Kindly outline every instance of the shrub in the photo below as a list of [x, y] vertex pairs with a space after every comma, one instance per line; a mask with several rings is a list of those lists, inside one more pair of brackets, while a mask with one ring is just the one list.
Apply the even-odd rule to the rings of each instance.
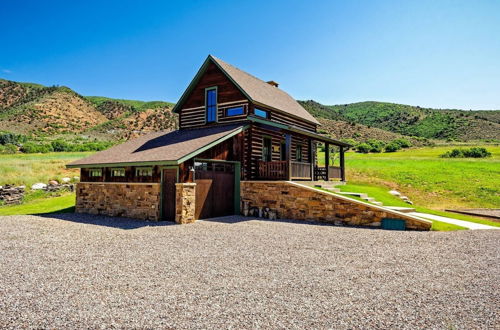
[[0, 146], [0, 153], [3, 154], [15, 154], [17, 151], [17, 146], [11, 143], [7, 143], [9, 144], [1, 145]]
[[55, 152], [59, 152], [72, 151], [72, 146], [67, 142], [63, 140], [54, 140], [56, 141], [52, 141], [51, 144], [52, 147]]
[[473, 148], [464, 149], [460, 149], [456, 148], [441, 155], [440, 157], [445, 158], [483, 158], [490, 157], [491, 153], [486, 150], [485, 148], [479, 147], [471, 147]]
[[54, 151], [51, 144], [44, 144], [31, 142], [27, 142], [29, 143], [25, 143], [21, 148], [22, 153], [46, 153]]
[[356, 146], [356, 151], [360, 153], [369, 153], [372, 147], [367, 143], [362, 143]]
[[367, 142], [370, 147], [370, 152], [377, 153], [378, 153], [382, 152], [385, 145], [385, 143], [384, 142], [379, 140], [372, 139], [368, 141]]
[[410, 141], [407, 140], [403, 138], [398, 138], [400, 139], [395, 139], [393, 142], [397, 144], [402, 148], [408, 148], [412, 146], [410, 142]]
[[394, 141], [392, 141], [392, 142], [385, 146], [385, 152], [396, 152], [396, 151], [401, 149], [401, 145], [398, 143]]

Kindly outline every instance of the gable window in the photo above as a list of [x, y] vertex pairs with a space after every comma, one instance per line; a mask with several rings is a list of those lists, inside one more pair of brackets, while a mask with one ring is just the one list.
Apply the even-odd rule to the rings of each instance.
[[135, 175], [138, 177], [151, 177], [153, 173], [153, 168], [151, 167], [137, 167], [135, 170]]
[[302, 154], [302, 145], [297, 145], [296, 148], [296, 161], [298, 162], [302, 162], [303, 159]]
[[206, 120], [208, 123], [217, 121], [217, 87], [214, 87], [206, 89], [205, 101], [206, 113]]
[[226, 116], [233, 116], [242, 115], [244, 114], [244, 110], [242, 106], [238, 107], [236, 107], [228, 108], [226, 111]]
[[256, 108], [254, 110], [254, 114], [257, 116], [264, 118], [268, 118], [269, 116], [269, 115], [268, 111]]
[[101, 177], [102, 175], [102, 169], [90, 169], [89, 172], [89, 176], [92, 177]]
[[111, 176], [114, 177], [125, 177], [125, 169], [123, 168], [112, 168], [111, 171]]
[[271, 161], [272, 157], [272, 142], [271, 138], [265, 137], [263, 139], [262, 158], [263, 161]]

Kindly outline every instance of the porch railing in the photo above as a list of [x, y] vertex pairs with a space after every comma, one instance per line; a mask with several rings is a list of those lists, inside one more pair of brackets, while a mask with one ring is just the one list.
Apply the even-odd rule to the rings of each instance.
[[328, 171], [328, 178], [331, 179], [341, 179], [341, 168], [337, 166], [328, 166], [328, 170], [326, 167], [322, 167], [316, 166], [314, 171], [315, 179], [316, 180], [326, 180], [327, 178], [327, 169]]
[[313, 166], [309, 163], [292, 161], [291, 164], [291, 179], [305, 179], [310, 180], [311, 178], [311, 166]]
[[277, 180], [288, 180], [288, 161], [258, 161], [258, 173], [260, 179]]

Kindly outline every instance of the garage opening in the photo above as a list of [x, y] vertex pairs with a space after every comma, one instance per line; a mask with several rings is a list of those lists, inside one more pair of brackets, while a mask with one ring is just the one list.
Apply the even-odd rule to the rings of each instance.
[[196, 161], [195, 166], [196, 200], [195, 213], [195, 219], [203, 219], [231, 215], [235, 214], [235, 192], [236, 166], [234, 163], [222, 162]]

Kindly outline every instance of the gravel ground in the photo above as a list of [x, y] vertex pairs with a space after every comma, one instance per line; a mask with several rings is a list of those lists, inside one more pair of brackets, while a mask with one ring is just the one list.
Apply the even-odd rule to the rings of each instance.
[[488, 329], [500, 327], [500, 231], [416, 232], [401, 232], [337, 227], [284, 221], [275, 222], [233, 217], [189, 225], [151, 224], [132, 220], [72, 214], [48, 217], [32, 216], [0, 217], [0, 327], [75, 328], [123, 327], [148, 328], [396, 328]]

